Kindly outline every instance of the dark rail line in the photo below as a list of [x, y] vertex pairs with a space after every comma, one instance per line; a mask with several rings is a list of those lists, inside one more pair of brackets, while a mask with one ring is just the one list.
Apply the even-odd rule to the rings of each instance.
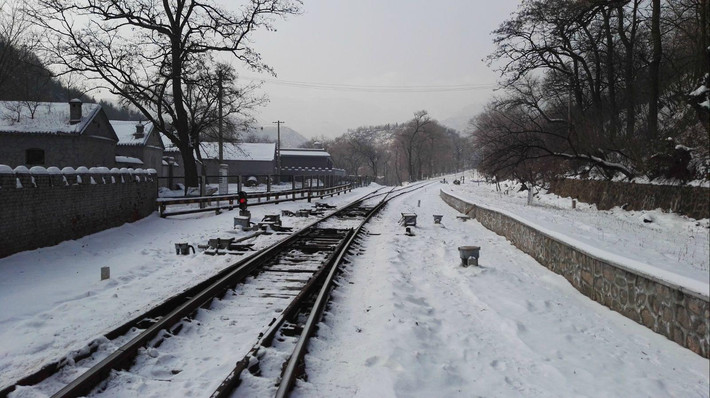
[[368, 221], [383, 208], [388, 201], [400, 195], [422, 188], [428, 184], [418, 184], [406, 189], [401, 189], [393, 196], [394, 189], [382, 194], [372, 195], [371, 199], [380, 196], [384, 197], [372, 208], [349, 208], [349, 216], [361, 216], [361, 221], [342, 245], [342, 248], [322, 270], [320, 274], [312, 279], [313, 283], [301, 292], [302, 300], [295, 301], [274, 320], [262, 334], [257, 342], [243, 359], [238, 362], [235, 367], [212, 394], [210, 398], [222, 398], [230, 396], [240, 384], [241, 375], [246, 369], [256, 374], [260, 373], [259, 364], [262, 353], [261, 347], [270, 347], [277, 334], [282, 338], [289, 337], [297, 339], [293, 343], [293, 350], [282, 368], [283, 370], [276, 382], [278, 386], [275, 396], [280, 398], [288, 396], [296, 380], [305, 373], [305, 366], [303, 362], [309, 340], [314, 334], [318, 323], [321, 319], [334, 285], [335, 278], [346, 255], [362, 235], [363, 228]]

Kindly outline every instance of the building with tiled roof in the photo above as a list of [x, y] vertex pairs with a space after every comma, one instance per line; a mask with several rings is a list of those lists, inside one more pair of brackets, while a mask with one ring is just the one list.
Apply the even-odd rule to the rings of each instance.
[[[275, 175], [276, 158], [276, 147], [275, 143], [223, 143], [223, 163], [228, 165], [228, 175], [259, 176]], [[202, 142], [200, 146], [207, 171], [207, 176], [215, 176], [219, 174], [219, 147], [217, 142]]]
[[78, 98], [66, 103], [35, 102], [27, 101], [0, 101], [0, 163], [13, 167], [22, 166], [30, 167], [34, 166], [79, 167], [115, 167], [115, 149], [118, 138], [101, 106], [97, 104], [83, 104]]
[[123, 121], [113, 120], [110, 122], [118, 138], [118, 142], [115, 150], [116, 156], [115, 158], [117, 167], [138, 167], [146, 169], [154, 169], [160, 172], [164, 165], [164, 147], [158, 131], [154, 130], [152, 122]]

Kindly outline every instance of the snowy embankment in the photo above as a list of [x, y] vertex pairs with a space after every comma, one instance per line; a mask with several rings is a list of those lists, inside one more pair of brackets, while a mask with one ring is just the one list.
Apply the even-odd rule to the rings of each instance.
[[[306, 358], [309, 382], [298, 382], [295, 397], [353, 396], [358, 397], [419, 397], [442, 396], [551, 397], [708, 396], [710, 366], [707, 360], [638, 324], [581, 295], [563, 277], [553, 273], [513, 247], [506, 239], [486, 229], [474, 220], [464, 222], [456, 219], [458, 213], [438, 198], [439, 186], [432, 186], [424, 193], [413, 194], [390, 205], [368, 230], [374, 235], [364, 240], [363, 249], [352, 261], [343, 275], [333, 301]], [[481, 247], [480, 267], [461, 267], [457, 246], [476, 245]], [[401, 211], [418, 213], [418, 223], [413, 237], [406, 236], [397, 224]], [[433, 214], [443, 214], [443, 225], [433, 225]]]
[[595, 205], [576, 202], [576, 208], [572, 209], [572, 199], [542, 192], [536, 195], [532, 206], [527, 205], [527, 192], [517, 192], [519, 185], [509, 182], [500, 183], [502, 191], [496, 191], [496, 185], [477, 182], [471, 182], [459, 186], [447, 185], [442, 189], [454, 196], [483, 207], [499, 212], [541, 231], [547, 235], [576, 247], [595, 257], [613, 262], [622, 266], [669, 282], [705, 296], [710, 295], [710, 219], [698, 220], [659, 210], [647, 211], [626, 211], [619, 208], [603, 211], [597, 210]]
[[[623, 255], [600, 249], [592, 245], [570, 237], [570, 233], [566, 231], [560, 232], [543, 227], [522, 217], [515, 213], [494, 207], [471, 203], [470, 199], [463, 198], [446, 189], [447, 194], [466, 203], [474, 204], [480, 208], [499, 213], [536, 230], [549, 237], [591, 257], [613, 264], [617, 267], [652, 280], [658, 281], [670, 287], [704, 298], [710, 297], [710, 285], [707, 280], [697, 280], [682, 274], [687, 273], [702, 278], [708, 276], [701, 272], [699, 273], [687, 269], [681, 265], [665, 263], [665, 267], [654, 266], [643, 262], [628, 258]], [[677, 273], [680, 267], [681, 274]]]

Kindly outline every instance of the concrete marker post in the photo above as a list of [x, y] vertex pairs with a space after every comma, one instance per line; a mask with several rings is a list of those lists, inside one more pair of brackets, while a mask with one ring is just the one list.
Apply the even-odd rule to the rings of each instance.
[[101, 268], [101, 281], [106, 280], [110, 278], [110, 267], [106, 266], [102, 267]]

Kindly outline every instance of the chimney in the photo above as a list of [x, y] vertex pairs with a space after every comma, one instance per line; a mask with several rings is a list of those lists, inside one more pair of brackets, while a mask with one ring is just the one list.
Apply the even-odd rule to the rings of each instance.
[[143, 124], [139, 122], [136, 126], [136, 130], [134, 134], [133, 133], [134, 138], [143, 138], [144, 136], [144, 126]]
[[82, 116], [82, 101], [76, 98], [69, 101], [70, 115], [70, 119], [69, 121], [71, 125], [81, 122]]

